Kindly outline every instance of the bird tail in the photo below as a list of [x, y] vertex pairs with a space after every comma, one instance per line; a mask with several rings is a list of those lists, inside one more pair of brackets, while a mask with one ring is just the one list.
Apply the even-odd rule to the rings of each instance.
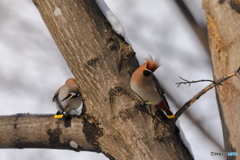
[[157, 104], [158, 107], [165, 112], [167, 117], [170, 119], [175, 118], [175, 115], [171, 112], [169, 108], [167, 107], [166, 106], [162, 100], [159, 104]]

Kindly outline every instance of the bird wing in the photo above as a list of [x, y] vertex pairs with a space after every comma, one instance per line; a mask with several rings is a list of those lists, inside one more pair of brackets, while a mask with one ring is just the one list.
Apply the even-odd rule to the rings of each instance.
[[165, 104], [166, 107], [170, 108], [166, 98], [165, 95], [165, 94], [160, 84], [154, 74], [153, 76], [153, 80], [160, 95], [162, 99], [164, 104]]
[[55, 102], [57, 97], [58, 97], [59, 93], [59, 88], [54, 95], [52, 99], [53, 102]]
[[58, 89], [52, 99], [53, 102], [56, 102], [57, 105], [62, 112], [64, 111], [64, 108], [61, 103], [58, 96], [59, 94], [60, 89]]

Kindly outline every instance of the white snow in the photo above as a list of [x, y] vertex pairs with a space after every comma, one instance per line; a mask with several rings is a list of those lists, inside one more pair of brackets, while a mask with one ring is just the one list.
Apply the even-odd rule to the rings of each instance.
[[104, 15], [108, 21], [111, 25], [115, 32], [123, 36], [128, 44], [131, 45], [131, 44], [127, 37], [123, 27], [122, 26], [120, 22], [117, 18], [112, 12], [107, 5], [104, 0], [96, 0], [96, 2]]
[[70, 141], [69, 145], [74, 148], [77, 149], [78, 148], [78, 144], [74, 141]]
[[61, 9], [60, 8], [56, 8], [54, 11], [54, 15], [57, 16], [61, 15], [62, 13], [61, 14]]
[[180, 125], [180, 120], [179, 118], [176, 122], [176, 126], [177, 126], [180, 132], [180, 136], [182, 141], [184, 144], [188, 149], [192, 156], [194, 157], [194, 155], [192, 151], [191, 145], [190, 144], [186, 138], [184, 133]]

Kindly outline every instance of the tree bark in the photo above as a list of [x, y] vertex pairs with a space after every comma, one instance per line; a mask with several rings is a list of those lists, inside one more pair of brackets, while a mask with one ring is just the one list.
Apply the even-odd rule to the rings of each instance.
[[[217, 79], [236, 69], [240, 63], [240, 57], [239, 53], [240, 49], [240, 43], [239, 38], [240, 32], [239, 28], [240, 24], [240, 2], [237, 0], [203, 0], [203, 6], [205, 10], [207, 20], [212, 62], [214, 75], [214, 78]], [[228, 152], [236, 152], [240, 153], [240, 137], [239, 118], [240, 110], [239, 106], [240, 102], [240, 86], [239, 79], [235, 77], [223, 83], [223, 85], [217, 87], [217, 93], [220, 106], [220, 113], [223, 129], [225, 149]], [[234, 157], [228, 157], [228, 159], [234, 159]]]
[[4, 132], [5, 135], [11, 134], [15, 136], [1, 137], [0, 141], [5, 144], [0, 143], [0, 148], [26, 148], [24, 147], [39, 148], [74, 149], [68, 146], [72, 140], [78, 144], [78, 150], [88, 150], [104, 153], [109, 159], [154, 160], [177, 159], [194, 159], [182, 142], [179, 136], [179, 131], [172, 120], [167, 119], [164, 114], [152, 106], [146, 106], [136, 103], [137, 99], [130, 89], [129, 84], [131, 75], [138, 66], [134, 51], [124, 40], [121, 36], [115, 33], [93, 0], [33, 0], [57, 45], [65, 59], [69, 67], [79, 83], [84, 102], [84, 109], [81, 117], [79, 118], [57, 120], [47, 116], [16, 116], [2, 117], [1, 120], [8, 127]]
[[[53, 115], [39, 115], [19, 114], [11, 116], [4, 116], [0, 117], [0, 122], [1, 120], [0, 127], [1, 133], [0, 144], [0, 148], [39, 148], [62, 149], [66, 149], [78, 151], [82, 150], [85, 151], [97, 151], [88, 143], [87, 138], [84, 133], [89, 126], [80, 118], [67, 119], [53, 119]], [[75, 147], [70, 145], [74, 143], [79, 144]]]

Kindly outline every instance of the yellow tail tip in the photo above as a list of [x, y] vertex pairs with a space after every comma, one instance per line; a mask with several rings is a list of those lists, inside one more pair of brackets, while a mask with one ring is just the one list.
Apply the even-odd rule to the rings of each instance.
[[167, 115], [168, 118], [171, 119], [175, 118], [175, 115]]
[[54, 115], [54, 118], [59, 119], [59, 118], [63, 118], [63, 114], [59, 115]]

